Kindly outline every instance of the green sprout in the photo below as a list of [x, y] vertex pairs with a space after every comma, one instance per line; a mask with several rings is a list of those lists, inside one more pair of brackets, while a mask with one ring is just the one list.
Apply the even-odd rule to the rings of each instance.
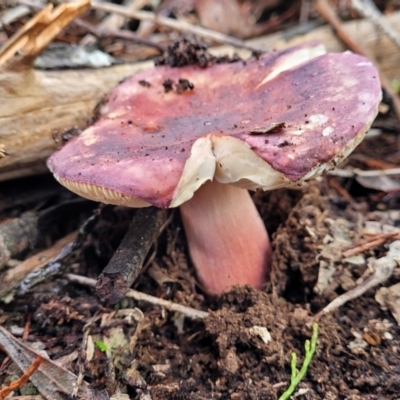
[[94, 342], [95, 344], [102, 353], [103, 351], [103, 353], [107, 351], [107, 346], [103, 341], [99, 340], [98, 340]]
[[302, 365], [300, 371], [297, 370], [297, 356], [295, 352], [291, 352], [291, 376], [290, 385], [288, 389], [279, 397], [279, 400], [286, 400], [292, 395], [295, 390], [297, 386], [306, 374], [311, 361], [316, 350], [317, 341], [318, 333], [318, 324], [314, 323], [312, 327], [313, 328], [313, 332], [311, 340], [306, 340], [305, 345], [305, 357]]

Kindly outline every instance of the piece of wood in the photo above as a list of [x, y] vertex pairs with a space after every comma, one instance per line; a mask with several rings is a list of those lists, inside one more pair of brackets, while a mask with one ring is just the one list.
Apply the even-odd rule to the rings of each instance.
[[[0, 152], [0, 181], [6, 180], [22, 176], [37, 174], [46, 171], [45, 160], [57, 148], [52, 135], [74, 127], [83, 129], [91, 117], [94, 107], [105, 94], [121, 80], [141, 70], [149, 68], [153, 65], [152, 61], [112, 67], [98, 70], [40, 71], [30, 71], [24, 74], [12, 73], [0, 73], [0, 150], [5, 151], [8, 155]], [[358, 20], [342, 24], [352, 38], [369, 50], [379, 62], [382, 72], [389, 79], [400, 78], [400, 53], [395, 45], [374, 27], [370, 21]], [[289, 37], [287, 32], [281, 32], [252, 40], [251, 43], [278, 49], [306, 41], [318, 40], [324, 43], [329, 51], [342, 51], [346, 49], [336, 36], [330, 26], [322, 26], [305, 34]], [[213, 54], [237, 53], [244, 57], [249, 55], [248, 51], [235, 49], [227, 45], [212, 50]], [[393, 26], [400, 26], [400, 11], [386, 16]]]
[[84, 129], [92, 115], [94, 108], [101, 98], [123, 79], [141, 70], [153, 66], [152, 61], [134, 64], [117, 66], [96, 70], [92, 69], [55, 71], [43, 71], [29, 70], [24, 73], [4, 72], [0, 74], [0, 148], [8, 154], [0, 157], [0, 181], [46, 172], [45, 160], [57, 147], [54, 136], [74, 127]]
[[96, 289], [97, 293], [102, 299], [114, 304], [121, 300], [139, 275], [142, 269], [144, 261], [152, 245], [158, 238], [160, 230], [166, 219], [166, 210], [153, 207], [138, 209], [122, 241], [110, 261], [101, 274], [98, 279]]
[[5, 70], [25, 70], [30, 68], [34, 60], [61, 31], [74, 19], [85, 11], [90, 8], [90, 0], [80, 0], [72, 3], [63, 3], [54, 8], [53, 4], [50, 3], [42, 10], [32, 18], [6, 42], [0, 51], [0, 66]]

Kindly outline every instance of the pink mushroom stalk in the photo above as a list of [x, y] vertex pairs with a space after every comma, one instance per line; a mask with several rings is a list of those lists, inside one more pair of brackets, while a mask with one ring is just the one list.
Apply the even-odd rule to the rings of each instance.
[[60, 183], [84, 197], [106, 203], [138, 207], [153, 205], [159, 207], [180, 207], [191, 257], [201, 284], [208, 293], [219, 294], [234, 284], [250, 284], [259, 289], [265, 281], [271, 260], [271, 248], [265, 227], [249, 195], [247, 190], [271, 190], [284, 187], [296, 187], [332, 168], [347, 156], [363, 138], [377, 113], [381, 92], [377, 71], [367, 59], [349, 52], [326, 54], [322, 45], [311, 43], [264, 55], [258, 59], [203, 68], [191, 66], [181, 68], [159, 67], [141, 73], [126, 80], [114, 89], [102, 105], [97, 120], [79, 136], [49, 158], [48, 166]]
[[196, 268], [198, 279], [209, 292], [219, 294], [228, 287], [238, 284], [249, 284], [259, 289], [265, 281], [271, 257], [271, 248], [267, 232], [263, 222], [247, 190], [213, 181], [207, 182], [200, 187], [192, 198], [180, 206], [180, 210], [188, 242], [189, 249], [192, 260]]

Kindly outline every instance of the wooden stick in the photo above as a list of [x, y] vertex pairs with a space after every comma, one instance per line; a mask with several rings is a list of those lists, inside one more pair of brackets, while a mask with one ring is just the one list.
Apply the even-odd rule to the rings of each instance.
[[390, 23], [382, 14], [376, 6], [372, 0], [351, 0], [351, 4], [354, 9], [363, 17], [370, 20], [377, 28], [381, 30], [400, 48], [400, 33], [394, 29]]
[[142, 37], [135, 33], [128, 30], [124, 30], [116, 29], [105, 27], [99, 28], [88, 22], [82, 19], [78, 18], [74, 20], [74, 24], [84, 28], [89, 31], [91, 35], [102, 38], [116, 38], [128, 40], [136, 43], [141, 45], [153, 47], [161, 51], [161, 52], [165, 51], [168, 47], [158, 43], [154, 42], [149, 39]]
[[156, 15], [152, 12], [145, 11], [129, 10], [121, 6], [97, 1], [92, 1], [92, 8], [125, 16], [134, 19], [151, 21], [157, 24], [182, 32], [195, 34], [196, 35], [216, 42], [230, 45], [239, 48], [245, 48], [254, 51], [266, 51], [266, 48], [259, 47], [238, 39], [199, 26], [193, 25], [185, 21], [176, 20], [171, 18]]
[[37, 55], [41, 53], [47, 46], [57, 35], [64, 28], [78, 15], [82, 13], [90, 7], [90, 0], [81, 0], [73, 3], [63, 3], [53, 9], [53, 5], [49, 4], [29, 21], [8, 40], [0, 50], [0, 66], [7, 70], [24, 69], [29, 69]]
[[367, 250], [382, 244], [389, 240], [400, 240], [399, 233], [395, 232], [389, 233], [383, 233], [377, 234], [371, 237], [356, 243], [342, 253], [343, 257], [349, 257], [363, 252]]
[[97, 70], [93, 69], [82, 70], [44, 71], [29, 70], [24, 73], [12, 72], [4, 72], [0, 74], [0, 137], [0, 146], [8, 155], [0, 158], [0, 181], [47, 172], [45, 161], [51, 153], [55, 151], [57, 146], [53, 136], [72, 128], [82, 129], [86, 127], [99, 100], [123, 79], [141, 70], [151, 67], [153, 63], [149, 61], [130, 65], [121, 65]]
[[339, 296], [332, 301], [325, 307], [315, 315], [314, 320], [319, 321], [323, 315], [330, 313], [335, 310], [342, 306], [349, 301], [357, 298], [363, 295], [367, 291], [371, 289], [380, 284], [384, 283], [392, 274], [394, 270], [398, 265], [398, 263], [389, 257], [387, 256], [382, 258], [375, 261], [375, 273], [360, 284], [354, 288], [343, 294]]
[[102, 299], [108, 301], [113, 304], [121, 300], [138, 276], [143, 266], [143, 263], [152, 245], [157, 238], [161, 227], [166, 219], [166, 211], [162, 209], [158, 209], [154, 207], [151, 207], [137, 210], [124, 238], [108, 264], [99, 277], [97, 283], [96, 288], [97, 292]]
[[[208, 317], [210, 313], [203, 311], [197, 310], [193, 308], [185, 306], [166, 300], [155, 297], [129, 288], [125, 296], [133, 298], [138, 301], [144, 301], [157, 306], [163, 307], [171, 311], [178, 312], [189, 318], [194, 319], [203, 319]], [[70, 281], [78, 283], [86, 286], [95, 287], [96, 285], [96, 280], [74, 274], [65, 274], [64, 277]]]

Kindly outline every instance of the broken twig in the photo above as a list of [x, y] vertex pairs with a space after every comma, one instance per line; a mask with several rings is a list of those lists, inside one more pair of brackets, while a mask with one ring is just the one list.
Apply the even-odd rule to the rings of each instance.
[[137, 210], [135, 215], [121, 243], [108, 264], [99, 277], [96, 286], [96, 290], [101, 298], [114, 304], [123, 298], [127, 291], [138, 276], [142, 268], [144, 260], [151, 246], [158, 237], [160, 229], [166, 218], [166, 211], [152, 207]]
[[32, 285], [37, 282], [33, 277], [40, 277], [42, 274], [41, 269], [47, 266], [59, 253], [75, 239], [77, 233], [72, 233], [59, 240], [50, 248], [40, 252], [30, 257], [13, 268], [11, 268], [1, 277], [0, 284], [0, 297], [2, 301], [7, 302], [11, 301], [14, 293], [22, 286], [23, 288], [28, 282]]
[[134, 19], [151, 21], [162, 26], [182, 32], [191, 33], [201, 37], [207, 39], [220, 43], [228, 44], [238, 48], [244, 48], [253, 51], [266, 51], [266, 50], [230, 36], [225, 35], [202, 27], [193, 25], [185, 21], [182, 21], [162, 16], [158, 16], [152, 12], [146, 11], [127, 10], [123, 7], [117, 5], [96, 1], [92, 1], [92, 8], [108, 12], [115, 13]]
[[8, 40], [0, 50], [0, 66], [9, 70], [22, 69], [29, 69], [37, 55], [41, 53], [54, 38], [65, 27], [77, 16], [81, 14], [90, 7], [90, 0], [81, 0], [73, 3], [63, 3], [53, 9], [53, 5], [49, 4], [20, 29], [17, 33]]
[[351, 0], [351, 4], [353, 9], [354, 9], [363, 17], [370, 20], [375, 26], [383, 32], [400, 48], [400, 35], [392, 26], [382, 14], [376, 6], [374, 2], [370, 0]]
[[356, 243], [342, 253], [343, 257], [350, 257], [363, 252], [367, 250], [380, 245], [391, 239], [393, 240], [400, 239], [399, 233], [395, 232], [388, 233], [383, 233], [377, 234], [360, 242]]
[[[185, 306], [166, 300], [162, 299], [131, 289], [126, 292], [125, 297], [129, 297], [134, 299], [137, 301], [144, 301], [148, 303], [162, 307], [171, 311], [178, 312], [187, 317], [191, 319], [203, 319], [208, 317], [210, 313], [203, 311], [197, 310], [193, 308]], [[96, 280], [81, 276], [73, 274], [65, 274], [64, 277], [70, 281], [78, 283], [86, 286], [95, 287], [96, 285]]]
[[92, 24], [82, 19], [77, 18], [74, 22], [77, 25], [84, 28], [90, 32], [94, 36], [101, 38], [117, 38], [131, 41], [141, 45], [155, 48], [161, 52], [166, 51], [167, 47], [159, 43], [157, 43], [149, 39], [141, 37], [133, 32], [126, 30], [114, 29], [105, 27], [100, 29], [96, 27]]
[[16, 291], [20, 294], [24, 294], [35, 285], [51, 277], [61, 274], [64, 264], [65, 258], [71, 255], [74, 250], [81, 246], [86, 237], [88, 232], [91, 228], [98, 218], [98, 214], [94, 214], [83, 223], [78, 232], [74, 232], [57, 241], [52, 247], [34, 255], [6, 272], [0, 281], [0, 296], [3, 301], [7, 302], [11, 300]]
[[344, 178], [350, 178], [358, 176], [365, 177], [374, 177], [387, 176], [400, 175], [400, 168], [385, 169], [379, 170], [367, 170], [367, 171], [356, 168], [347, 170], [337, 168], [327, 174]]

